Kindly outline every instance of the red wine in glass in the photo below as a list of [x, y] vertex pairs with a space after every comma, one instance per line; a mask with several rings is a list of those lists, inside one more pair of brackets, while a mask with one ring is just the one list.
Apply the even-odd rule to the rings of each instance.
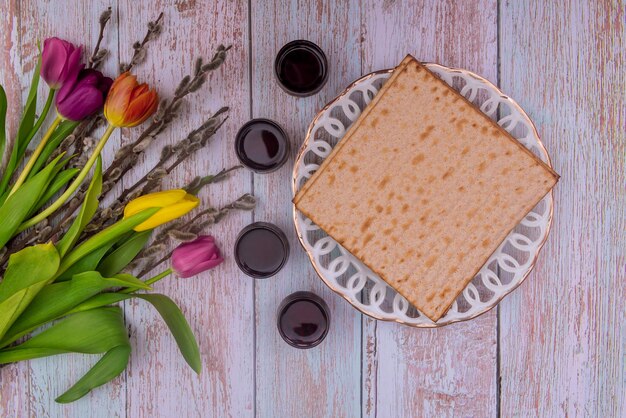
[[255, 278], [267, 278], [273, 276], [279, 272], [287, 261], [289, 253], [289, 245], [286, 237], [282, 230], [275, 225], [264, 222], [256, 222], [242, 229], [236, 240], [234, 250], [235, 260], [240, 269], [249, 276]]
[[328, 307], [324, 301], [318, 296], [310, 292], [301, 291], [292, 294], [283, 300], [278, 311], [277, 324], [279, 332], [284, 341], [295, 348], [306, 349], [314, 347], [320, 344], [324, 339], [328, 333], [330, 322], [330, 316]]
[[288, 43], [280, 49], [275, 59], [274, 68], [276, 78], [281, 88], [289, 94], [300, 97], [304, 97], [312, 95], [320, 91], [325, 84], [328, 78], [328, 63], [325, 55], [322, 49], [314, 43], [306, 40], [296, 40]]
[[242, 126], [238, 132], [235, 139], [235, 148], [236, 154], [240, 162], [245, 166], [258, 173], [267, 173], [275, 171], [281, 167], [287, 161], [289, 154], [289, 141], [287, 136], [283, 129], [275, 122], [268, 119], [253, 119]]

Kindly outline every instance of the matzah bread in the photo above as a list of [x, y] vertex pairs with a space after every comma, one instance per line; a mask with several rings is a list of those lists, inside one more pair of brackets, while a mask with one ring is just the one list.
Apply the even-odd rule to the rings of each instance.
[[318, 170], [296, 195], [294, 202], [298, 209], [386, 281], [434, 322], [444, 315], [455, 299], [508, 234], [558, 181], [558, 175], [495, 123], [413, 58], [408, 55]]

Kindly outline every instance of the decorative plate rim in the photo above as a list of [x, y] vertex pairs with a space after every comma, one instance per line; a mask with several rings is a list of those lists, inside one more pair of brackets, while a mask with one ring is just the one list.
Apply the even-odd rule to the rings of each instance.
[[[315, 264], [312, 253], [307, 251], [302, 233], [299, 229], [297, 220], [298, 210], [292, 201], [292, 218], [299, 243], [306, 253], [313, 268], [320, 280], [335, 293], [342, 297], [354, 308], [363, 314], [373, 319], [388, 322], [394, 322], [415, 328], [437, 328], [456, 323], [468, 321], [478, 317], [490, 311], [495, 307], [507, 296], [519, 287], [527, 278], [534, 269], [540, 253], [550, 234], [554, 212], [553, 189], [549, 193], [552, 203], [549, 209], [545, 235], [538, 245], [528, 269], [519, 282], [506, 291], [499, 297], [493, 300], [491, 304], [483, 309], [476, 312], [466, 318], [456, 318], [445, 322], [415, 323], [407, 322], [399, 318], [387, 318], [378, 316], [372, 312], [368, 312], [353, 303], [343, 292], [330, 282], [326, 280]], [[305, 138], [299, 149], [292, 171], [292, 193], [294, 197], [298, 189], [297, 185], [298, 179], [298, 168], [310, 141], [313, 130], [317, 122], [330, 107], [350, 93], [355, 86], [364, 81], [382, 74], [392, 73], [394, 69], [385, 69], [372, 72], [361, 77], [352, 82], [338, 95], [324, 106], [316, 115], [308, 126]], [[423, 62], [421, 63], [428, 68], [440, 69], [451, 74], [457, 73], [474, 78], [478, 81], [484, 83], [498, 93], [502, 99], [528, 119], [530, 128], [537, 139], [537, 145], [541, 152], [545, 154], [547, 161], [545, 162], [549, 167], [553, 168], [550, 156], [541, 139], [534, 123], [521, 106], [490, 81], [468, 70], [452, 67], [448, 67], [437, 63]]]

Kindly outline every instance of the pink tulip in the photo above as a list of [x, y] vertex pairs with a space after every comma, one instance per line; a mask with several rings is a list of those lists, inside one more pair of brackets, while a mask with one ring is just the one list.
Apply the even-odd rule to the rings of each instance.
[[111, 78], [103, 76], [101, 72], [91, 69], [82, 69], [81, 65], [81, 70], [73, 80], [68, 80], [61, 88], [56, 98], [56, 103], [57, 111], [62, 118], [74, 121], [80, 121], [94, 114], [102, 109], [108, 92], [113, 82]]
[[82, 53], [82, 47], [78, 47], [67, 41], [54, 37], [45, 40], [42, 55], [41, 76], [51, 89], [58, 89], [64, 85], [67, 81], [76, 78], [81, 68], [80, 62]]
[[224, 261], [216, 244], [213, 236], [200, 236], [193, 241], [181, 244], [173, 251], [171, 259], [173, 269], [179, 277], [184, 278], [190, 277], [217, 266]]

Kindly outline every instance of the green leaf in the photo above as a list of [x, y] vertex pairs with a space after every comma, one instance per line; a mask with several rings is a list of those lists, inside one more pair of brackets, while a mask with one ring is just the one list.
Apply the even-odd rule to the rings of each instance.
[[28, 215], [32, 208], [43, 194], [58, 161], [63, 157], [60, 155], [43, 170], [38, 174], [18, 188], [16, 192], [5, 201], [0, 208], [0, 218], [2, 221], [0, 224], [0, 248], [4, 246], [14, 235], [23, 221]]
[[62, 141], [69, 136], [78, 125], [80, 122], [68, 121], [67, 120], [61, 122], [48, 141], [36, 161], [26, 179], [30, 178], [40, 171], [54, 151], [58, 148]]
[[29, 216], [40, 209], [42, 207], [58, 192], [73, 178], [80, 172], [80, 168], [71, 168], [62, 171], [55, 175], [51, 182], [46, 189], [45, 192], [39, 200], [35, 205]]
[[103, 275], [109, 277], [123, 270], [137, 255], [145, 246], [150, 238], [152, 231], [150, 230], [135, 233], [121, 245], [105, 257], [100, 263], [97, 268]]
[[20, 124], [18, 128], [18, 133], [19, 157], [23, 156], [30, 141], [28, 137], [32, 130], [35, 122], [37, 99], [37, 92], [40, 78], [41, 58], [41, 54], [40, 54], [32, 77], [30, 89]]
[[10, 256], [8, 266], [3, 279], [0, 283], [0, 339], [39, 292], [53, 277], [59, 266], [59, 256], [53, 244], [41, 244], [26, 248]]
[[6, 127], [5, 125], [7, 109], [7, 99], [5, 91], [0, 84], [0, 161], [3, 158], [6, 145]]
[[116, 279], [124, 282], [123, 288], [124, 287], [128, 287], [129, 283], [137, 283], [137, 282], [141, 283], [141, 285], [142, 289], [147, 290], [151, 290], [151, 286], [145, 283], [145, 282], [131, 274], [127, 273], [118, 273], [110, 277], [113, 279]]
[[176, 303], [166, 296], [161, 294], [136, 294], [135, 296], [145, 300], [152, 304], [162, 317], [176, 341], [180, 351], [188, 364], [195, 372], [199, 374], [202, 367], [200, 354], [198, 345], [194, 335], [186, 319]]
[[96, 354], [105, 352], [116, 346], [128, 344], [128, 339], [121, 309], [117, 307], [108, 307], [82, 312], [71, 315], [56, 323], [51, 327], [34, 336], [23, 343], [0, 351], [0, 364], [3, 364], [47, 356], [56, 354], [73, 352], [89, 354]]
[[37, 62], [31, 83], [29, 93], [20, 123], [18, 129], [17, 135], [12, 149], [10, 157], [0, 182], [0, 196], [5, 192], [14, 172], [22, 158], [28, 144], [27, 138], [32, 130], [34, 123], [37, 99], [37, 90], [39, 82], [41, 61], [41, 54]]
[[93, 389], [107, 383], [115, 378], [122, 373], [127, 366], [129, 361], [131, 350], [130, 345], [121, 345], [111, 349], [75, 384], [67, 391], [55, 400], [59, 403], [70, 403], [83, 397]]
[[86, 255], [71, 266], [65, 271], [55, 277], [55, 281], [61, 281], [68, 280], [76, 274], [96, 270], [96, 268], [104, 256], [110, 249], [115, 242], [110, 242]]
[[98, 157], [94, 173], [87, 191], [82, 205], [80, 211], [65, 235], [59, 242], [57, 247], [62, 258], [69, 250], [72, 249], [85, 227], [92, 218], [96, 211], [99, 203], [98, 198], [102, 189], [102, 166], [101, 157]]
[[4, 197], [0, 202], [0, 204], [4, 203], [4, 199], [6, 198], [5, 192], [8, 192], [7, 187], [18, 163], [18, 148], [17, 150], [18, 144], [13, 142], [10, 156], [4, 171], [0, 180], [0, 195]]
[[57, 399], [58, 402], [70, 402], [83, 396], [92, 389], [108, 382], [120, 374], [127, 367], [130, 345], [121, 309], [117, 307], [95, 309], [70, 315], [39, 334], [19, 345], [0, 351], [0, 364], [3, 364], [71, 352], [79, 353], [94, 354], [106, 353], [93, 368], [71, 388]]
[[[56, 159], [50, 163], [54, 166], [48, 177], [48, 182], [44, 185], [42, 195], [38, 201], [31, 209], [29, 215], [36, 211], [43, 199], [43, 195], [48, 191], [49, 187], [52, 183], [57, 175], [65, 166], [71, 159], [73, 157], [69, 157], [59, 161]], [[5, 202], [9, 195], [10, 190], [6, 190], [0, 197], [0, 206]], [[54, 161], [57, 164], [53, 164]]]
[[67, 314], [78, 305], [106, 289], [117, 287], [127, 287], [131, 286], [149, 290], [151, 288], [142, 281], [130, 275], [121, 275], [117, 277], [105, 278], [98, 272], [91, 271], [74, 275], [69, 281], [49, 284], [43, 287], [6, 333], [0, 342], [0, 347], [5, 347], [38, 327]]
[[18, 291], [42, 281], [41, 276], [49, 276], [51, 271], [53, 274], [59, 266], [59, 260], [58, 253], [55, 248], [51, 243], [29, 246], [18, 252], [10, 255], [8, 265], [3, 279], [0, 283], [0, 303]]
[[135, 295], [131, 294], [117, 293], [108, 292], [110, 293], [104, 293], [98, 294], [81, 303], [73, 308], [68, 314], [77, 313], [114, 304], [134, 297]]
[[120, 237], [134, 228], [156, 213], [161, 208], [151, 208], [145, 210], [130, 217], [117, 222], [101, 231], [90, 238], [65, 256], [60, 265], [57, 277], [82, 258], [88, 254], [103, 246], [114, 242]]
[[95, 296], [75, 308], [75, 312], [97, 308], [135, 297], [145, 300], [153, 305], [164, 320], [175, 339], [181, 353], [188, 364], [196, 373], [200, 373], [202, 367], [200, 354], [197, 342], [193, 333], [187, 321], [177, 305], [167, 296], [160, 294], [133, 294], [111, 293], [104, 293]]
[[[70, 161], [72, 157], [70, 157], [59, 161], [55, 166], [48, 178], [48, 183], [44, 187], [43, 191], [40, 198], [31, 209], [27, 218], [31, 217], [32, 214], [37, 212], [39, 208], [40, 208], [46, 203], [47, 199], [44, 200], [45, 196], [50, 190], [54, 183], [57, 176], [66, 165]], [[6, 196], [3, 196], [3, 199], [6, 199]], [[5, 195], [9, 193], [8, 190]]]

